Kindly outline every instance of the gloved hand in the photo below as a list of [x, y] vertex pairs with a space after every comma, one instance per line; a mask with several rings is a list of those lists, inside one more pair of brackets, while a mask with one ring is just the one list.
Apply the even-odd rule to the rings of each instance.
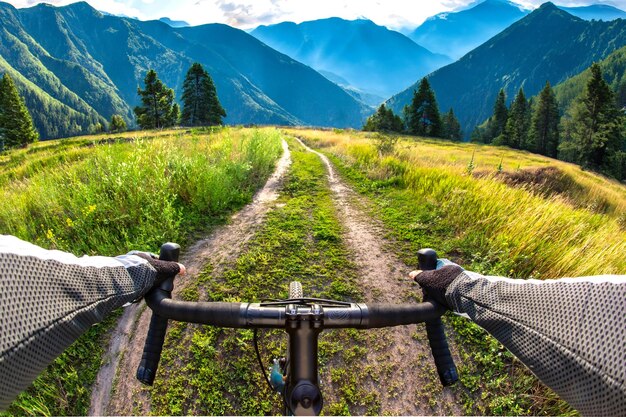
[[409, 277], [413, 279], [421, 286], [424, 293], [424, 298], [431, 298], [450, 309], [452, 308], [448, 303], [445, 297], [445, 294], [448, 286], [465, 270], [458, 265], [450, 263], [435, 270], [430, 270], [426, 271], [416, 270], [409, 273]]
[[178, 275], [183, 275], [187, 272], [185, 266], [180, 263], [160, 260], [154, 255], [143, 252], [133, 251], [131, 254], [147, 260], [150, 265], [156, 270], [157, 274], [153, 287], [154, 287], [160, 284], [166, 279]]

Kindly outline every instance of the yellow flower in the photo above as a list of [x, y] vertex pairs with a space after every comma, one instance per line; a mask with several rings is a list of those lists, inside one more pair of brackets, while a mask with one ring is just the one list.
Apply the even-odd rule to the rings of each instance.
[[96, 210], [97, 206], [95, 205], [90, 205], [88, 206], [83, 208], [83, 215], [87, 216], [88, 215], [92, 213]]
[[46, 233], [46, 235], [47, 239], [52, 240], [54, 239], [54, 234], [52, 230], [53, 229], [48, 229]]
[[68, 227], [73, 227], [74, 223], [73, 223], [72, 219], [68, 218], [67, 217], [66, 222]]

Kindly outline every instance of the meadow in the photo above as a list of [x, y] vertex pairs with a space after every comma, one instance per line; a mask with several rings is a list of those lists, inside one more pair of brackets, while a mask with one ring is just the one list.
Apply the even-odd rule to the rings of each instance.
[[[602, 274], [625, 274], [626, 260], [623, 256], [626, 246], [626, 189], [623, 185], [565, 163], [529, 153], [487, 146], [336, 130], [321, 131], [290, 129], [287, 133], [301, 138], [311, 146], [325, 153], [354, 188], [372, 201], [371, 216], [384, 221], [392, 244], [388, 247], [409, 265], [417, 265], [416, 251], [424, 247], [434, 247], [442, 257], [448, 257], [470, 270], [491, 275], [541, 279]], [[544, 386], [500, 344], [477, 326], [462, 318], [449, 314], [446, 321], [452, 329], [452, 344], [457, 352], [464, 411], [468, 414], [504, 415], [576, 415], [575, 411]]]
[[[228, 214], [250, 201], [254, 192], [262, 185], [273, 171], [275, 162], [282, 152], [280, 136], [276, 130], [222, 128], [211, 130], [177, 130], [157, 132], [130, 132], [115, 136], [103, 135], [37, 143], [29, 147], [0, 155], [0, 233], [14, 235], [47, 248], [69, 251], [77, 255], [119, 255], [135, 249], [157, 252], [164, 241], [189, 242], [197, 231], [206, 231], [225, 220]], [[11, 407], [5, 415], [85, 415], [89, 407], [90, 388], [101, 364], [101, 355], [106, 344], [106, 328], [116, 323], [115, 317], [93, 328], [59, 357]]]
[[[529, 153], [482, 145], [336, 130], [219, 128], [211, 130], [179, 130], [102, 135], [36, 143], [28, 148], [0, 154], [0, 233], [11, 234], [46, 247], [82, 254], [118, 255], [132, 249], [156, 251], [163, 241], [192, 242], [247, 203], [272, 172], [285, 136], [291, 146], [293, 163], [275, 207], [235, 263], [215, 272], [211, 263], [181, 295], [187, 300], [250, 301], [270, 296], [284, 296], [289, 280], [301, 279], [307, 294], [360, 301], [357, 267], [344, 243], [344, 231], [319, 158], [305, 151], [289, 136], [300, 137], [310, 146], [328, 155], [343, 178], [369, 202], [368, 215], [383, 222], [390, 244], [388, 249], [409, 265], [417, 265], [416, 250], [427, 246], [471, 270], [487, 274], [540, 279], [597, 274], [623, 274], [626, 270], [626, 186], [562, 162]], [[280, 412], [280, 404], [265, 386], [254, 360], [250, 332], [239, 332], [173, 323], [170, 327], [159, 375], [152, 391], [152, 412], [163, 414], [263, 414]], [[447, 321], [462, 380], [457, 387], [465, 413], [492, 415], [576, 415], [575, 411], [542, 385], [494, 339], [466, 320], [448, 314]], [[5, 415], [82, 415], [88, 411], [90, 390], [107, 344], [107, 329], [115, 324], [116, 316], [93, 328], [56, 360], [12, 406]], [[322, 338], [320, 346], [322, 369], [322, 377], [332, 392], [326, 414], [380, 414], [380, 399], [365, 390], [362, 381], [375, 375], [391, 383], [390, 377], [360, 365], [359, 359], [370, 349], [384, 349], [374, 338], [357, 332], [342, 332]], [[284, 341], [272, 332], [262, 342], [263, 358], [279, 356]], [[441, 388], [434, 384], [423, 387], [418, 400], [432, 401]], [[394, 389], [393, 384], [381, 382], [383, 389]]]

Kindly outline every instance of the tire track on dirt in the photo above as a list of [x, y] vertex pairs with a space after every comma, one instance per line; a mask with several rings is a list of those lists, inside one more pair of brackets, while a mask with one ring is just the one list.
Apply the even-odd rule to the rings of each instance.
[[[391, 415], [403, 415], [462, 414], [458, 393], [452, 388], [442, 388], [439, 382], [423, 325], [416, 326], [403, 326], [368, 331], [367, 354], [362, 359], [364, 369], [371, 369], [368, 379], [360, 382], [368, 387], [370, 392], [379, 392], [380, 414]], [[340, 220], [344, 227], [347, 246], [352, 253], [366, 302], [409, 302], [411, 286], [406, 274], [413, 270], [383, 248], [389, 243], [379, 236], [385, 235], [383, 226], [366, 214], [367, 202], [343, 182], [326, 156], [308, 147], [300, 138], [295, 138], [306, 150], [317, 155], [327, 167], [329, 185], [335, 197]]]
[[[150, 415], [150, 390], [138, 382], [135, 377], [136, 368], [140, 361], [150, 319], [150, 312], [143, 301], [126, 308], [116, 327], [113, 331], [109, 345], [92, 391], [89, 415]], [[262, 189], [255, 194], [253, 201], [231, 217], [230, 223], [218, 228], [209, 236], [195, 243], [182, 253], [181, 262], [187, 267], [187, 275], [177, 278], [173, 298], [177, 296], [184, 288], [195, 280], [209, 260], [214, 265], [214, 271], [220, 271], [237, 257], [244, 246], [254, 235], [259, 226], [264, 222], [265, 216], [278, 196], [282, 181], [291, 163], [291, 155], [287, 143], [282, 140], [283, 154], [278, 162], [275, 170]]]

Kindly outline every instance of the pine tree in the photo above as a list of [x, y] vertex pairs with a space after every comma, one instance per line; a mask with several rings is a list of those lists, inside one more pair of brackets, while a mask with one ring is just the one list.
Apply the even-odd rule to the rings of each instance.
[[501, 89], [494, 105], [494, 112], [488, 123], [488, 130], [483, 137], [485, 143], [491, 143], [503, 133], [508, 119], [508, 110], [506, 104], [506, 96], [503, 88]]
[[183, 106], [181, 117], [181, 124], [187, 126], [197, 126], [218, 125], [222, 124], [222, 117], [226, 117], [226, 113], [219, 101], [214, 83], [207, 71], [198, 63], [194, 63], [190, 68], [187, 73], [184, 81], [182, 98]]
[[513, 102], [509, 111], [507, 120], [503, 134], [494, 140], [494, 143], [509, 146], [516, 149], [527, 149], [531, 147], [528, 144], [528, 134], [530, 122], [530, 111], [528, 101], [526, 100], [523, 88], [520, 88]]
[[180, 118], [180, 108], [178, 104], [174, 103], [171, 109], [171, 111], [168, 117], [168, 125], [171, 126], [176, 126], [179, 124]]
[[369, 116], [363, 128], [364, 131], [390, 132], [394, 132], [398, 133], [403, 131], [404, 126], [401, 118], [394, 114], [392, 110], [386, 107], [383, 102], [375, 114]]
[[534, 145], [534, 151], [540, 154], [556, 158], [560, 138], [559, 127], [559, 109], [557, 100], [549, 82], [547, 82], [544, 88], [540, 93], [537, 105], [536, 105], [532, 116], [531, 129], [529, 134], [530, 140]]
[[598, 169], [604, 166], [610, 154], [622, 150], [622, 141], [623, 117], [617, 106], [614, 94], [602, 76], [600, 66], [595, 62], [591, 67], [591, 77], [587, 84], [583, 96], [574, 107], [572, 121], [572, 130], [571, 134], [574, 148], [576, 149], [578, 162], [583, 166]]
[[172, 119], [172, 108], [174, 100], [174, 91], [166, 86], [157, 76], [157, 73], [151, 69], [148, 72], [145, 78], [145, 90], [137, 89], [142, 101], [142, 106], [135, 107], [134, 111], [137, 117], [137, 121], [140, 127], [144, 129], [158, 129], [171, 126], [175, 123]]
[[409, 133], [421, 136], [440, 137], [442, 133], [442, 122], [434, 92], [431, 88], [427, 78], [423, 78], [420, 83], [418, 90], [414, 92], [412, 103], [404, 108], [404, 114], [405, 120]]
[[6, 72], [0, 81], [0, 139], [2, 142], [2, 148], [23, 147], [30, 143], [37, 141], [39, 136], [35, 128], [30, 114], [12, 79]]
[[462, 139], [462, 133], [460, 124], [454, 113], [452, 108], [450, 108], [449, 112], [446, 113], [443, 118], [443, 131], [442, 136], [443, 138], [457, 141]]
[[126, 123], [122, 117], [123, 116], [117, 115], [119, 114], [114, 114], [111, 119], [110, 126], [110, 132], [115, 133], [126, 131], [127, 127]]

